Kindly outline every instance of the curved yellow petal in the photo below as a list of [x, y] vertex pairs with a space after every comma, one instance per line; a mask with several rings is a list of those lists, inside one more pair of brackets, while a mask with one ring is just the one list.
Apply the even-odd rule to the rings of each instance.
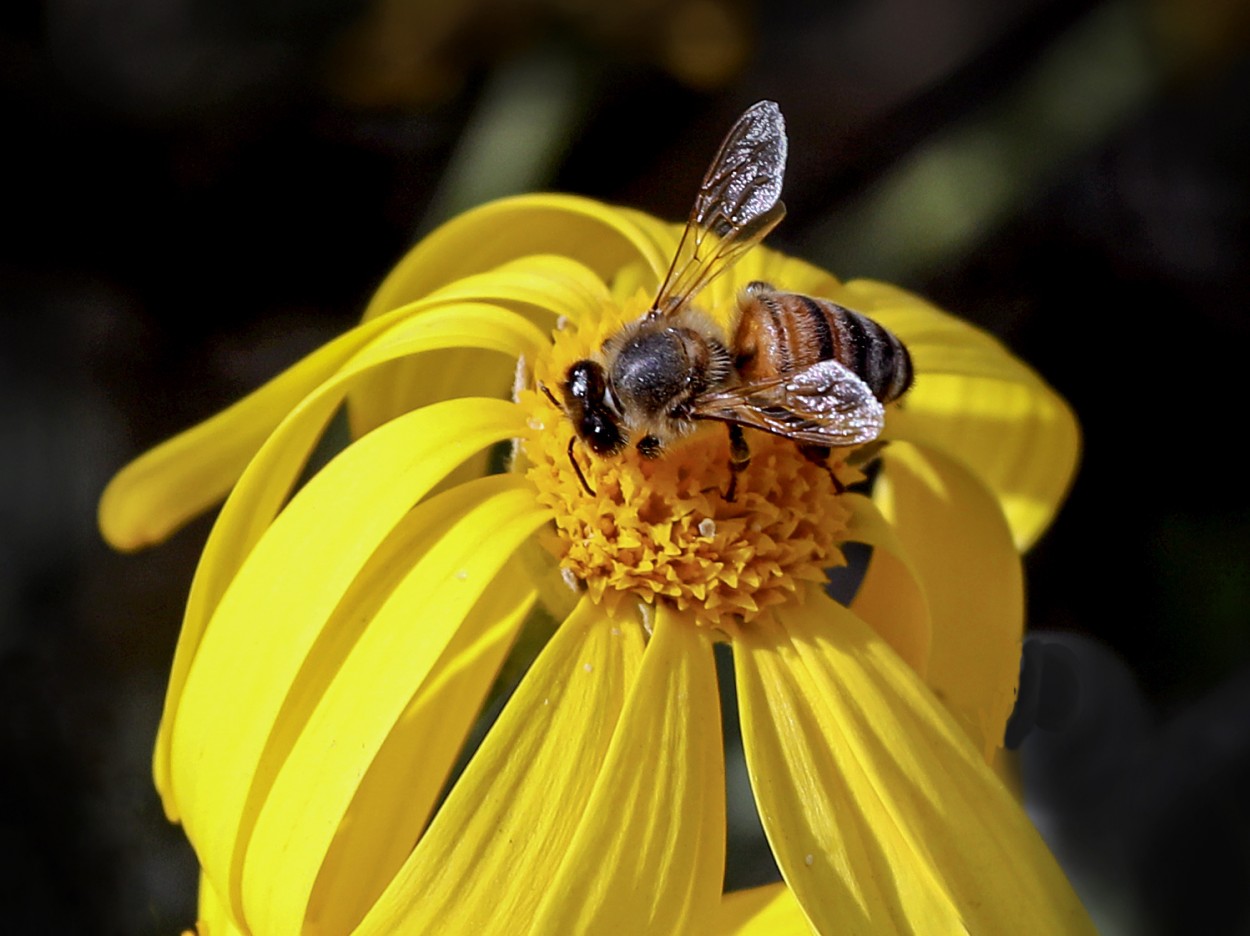
[[756, 264], [745, 269], [746, 276], [738, 275], [737, 279], [750, 281], [761, 280], [785, 290], [815, 296], [835, 298], [843, 287], [841, 281], [827, 271], [800, 258], [770, 250], [755, 250], [746, 259]]
[[196, 936], [247, 936], [232, 920], [227, 906], [219, 899], [208, 878], [201, 872], [199, 882]]
[[558, 254], [577, 260], [606, 280], [622, 267], [641, 260], [657, 270], [666, 268], [669, 258], [657, 252], [653, 241], [636, 221], [643, 216], [572, 195], [537, 194], [501, 199], [461, 214], [432, 232], [404, 256], [377, 290], [364, 315], [367, 320], [426, 295], [456, 279], [496, 267], [518, 257], [535, 254]]
[[740, 293], [747, 284], [757, 281], [766, 282], [783, 291], [836, 299], [842, 287], [838, 280], [826, 271], [797, 258], [771, 250], [757, 248], [745, 255], [734, 267], [732, 273], [717, 280], [700, 296], [698, 302], [711, 310], [726, 324], [732, 322], [737, 311]]
[[99, 501], [98, 522], [105, 539], [118, 550], [136, 550], [161, 542], [190, 519], [222, 499], [272, 429], [315, 387], [330, 377], [347, 359], [409, 310], [401, 310], [396, 314], [358, 327], [322, 347], [225, 410], [153, 448], [123, 468], [108, 484]]
[[[609, 295], [601, 277], [582, 263], [566, 257], [536, 254], [518, 257], [490, 270], [450, 281], [420, 299], [420, 305], [438, 304], [456, 308], [465, 304], [486, 303], [502, 305], [537, 322], [546, 331], [562, 318], [575, 322], [601, 314]], [[442, 399], [464, 395], [506, 395], [513, 385], [515, 368], [498, 358], [480, 353], [481, 342], [465, 342], [462, 348], [452, 347], [418, 363], [399, 361], [376, 372], [353, 389], [349, 399], [349, 415], [352, 434], [357, 437], [402, 412]], [[381, 307], [376, 297], [366, 313], [367, 321]]]
[[346, 821], [340, 825], [326, 855], [310, 898], [307, 917], [327, 932], [352, 932], [398, 871], [426, 824], [495, 678], [514, 643], [517, 627], [538, 596], [522, 567], [514, 558], [482, 597], [388, 737], [359, 784]]
[[949, 932], [1044, 934], [1093, 933], [1093, 926], [1060, 869], [1025, 814], [940, 703], [890, 647], [850, 611], [814, 592], [803, 605], [758, 620], [734, 641], [746, 759], [765, 828], [784, 877], [818, 933]]
[[376, 367], [387, 362], [442, 348], [468, 345], [512, 355], [537, 353], [547, 340], [533, 324], [514, 313], [490, 305], [465, 303], [448, 308], [437, 308], [406, 318], [390, 318], [365, 344], [346, 359], [334, 373], [288, 411], [246, 467], [222, 509], [205, 546], [190, 593], [174, 658], [153, 761], [155, 780], [170, 819], [179, 817], [169, 784], [169, 736], [187, 674], [206, 625], [223, 592], [293, 488], [314, 445], [347, 393]]
[[887, 447], [874, 495], [922, 581], [933, 621], [933, 640], [925, 679], [991, 764], [1001, 749], [1006, 722], [1014, 706], [1021, 659], [1024, 618], [1024, 582], [1021, 562], [995, 498], [964, 465], [934, 450], [899, 442]]
[[[605, 292], [601, 281], [585, 267], [566, 257], [525, 257], [462, 284], [451, 283], [440, 296], [412, 295], [412, 301], [392, 306], [314, 352], [224, 411], [146, 452], [112, 478], [102, 496], [97, 517], [103, 535], [116, 549], [135, 550], [160, 542], [190, 519], [222, 499], [272, 429], [302, 398], [327, 379], [353, 355], [396, 322], [420, 312], [472, 303], [541, 308], [546, 318], [585, 316], [602, 302]], [[483, 348], [490, 332], [477, 334], [477, 340], [465, 343], [469, 348]], [[488, 387], [473, 387], [470, 392], [481, 395]], [[443, 397], [427, 396], [422, 402]]]
[[484, 272], [465, 276], [439, 287], [427, 295], [426, 301], [441, 303], [486, 302], [503, 305], [521, 312], [530, 309], [547, 314], [544, 325], [563, 317], [575, 324], [600, 313], [611, 296], [601, 275], [583, 263], [570, 257], [546, 254], [527, 254]]
[[1080, 430], [1069, 405], [1032, 370], [988, 334], [937, 309], [899, 288], [871, 281], [853, 281], [845, 284], [844, 301], [890, 328], [907, 344], [916, 368], [916, 382], [898, 407], [892, 407], [887, 418], [887, 437], [925, 444], [961, 461], [996, 495], [1010, 524], [1017, 547], [1026, 550], [1048, 526], [1072, 482], [1080, 452]]
[[[784, 290], [834, 298], [842, 285], [831, 274], [805, 261], [769, 249], [757, 248], [743, 255], [732, 268], [727, 268], [699, 293], [695, 303], [725, 327], [732, 322], [737, 309], [740, 291], [749, 283], [756, 281], [768, 282]], [[631, 296], [638, 290], [654, 294], [664, 278], [682, 237], [684, 224], [667, 222], [627, 209], [617, 209], [634, 223], [637, 230], [652, 246], [651, 256], [663, 259], [658, 265], [654, 262], [629, 265], [618, 272], [613, 282], [613, 293], [619, 300]]]
[[932, 640], [932, 624], [929, 607], [921, 577], [893, 528], [870, 499], [856, 494], [847, 494], [844, 501], [851, 511], [851, 521], [846, 540], [873, 546], [873, 552], [863, 580], [850, 606], [856, 614], [884, 638], [917, 673], [924, 677], [928, 667]]
[[536, 933], [658, 934], [702, 933], [720, 901], [725, 855], [725, 791], [719, 696], [710, 635], [661, 605], [657, 608], [655, 628], [581, 822], [548, 889], [531, 930]]
[[792, 892], [782, 881], [778, 883], [724, 894], [711, 931], [716, 936], [810, 936], [813, 930]]
[[278, 722], [294, 686], [313, 693], [311, 699], [293, 694], [292, 702], [307, 708], [337, 661], [323, 646], [322, 628], [372, 554], [425, 492], [469, 453], [520, 433], [523, 416], [515, 405], [490, 399], [450, 400], [398, 418], [351, 445], [308, 482], [262, 536], [220, 602], [190, 667], [171, 735], [172, 790], [190, 838], [219, 893], [242, 917], [238, 879], [248, 830], [260, 803], [252, 798], [252, 783], [262, 792], [281, 762], [269, 758], [275, 730], [290, 730], [299, 720]]
[[348, 393], [377, 366], [426, 352], [468, 346], [515, 356], [538, 353], [547, 340], [533, 324], [509, 311], [490, 305], [465, 303], [449, 308], [437, 308], [401, 321], [384, 330], [288, 412], [246, 468], [222, 510], [206, 545], [188, 603], [187, 630], [194, 630], [210, 614], [239, 567], [288, 496], [324, 427]]
[[322, 347], [225, 410], [148, 451], [122, 469], [108, 484], [99, 501], [98, 522], [104, 538], [116, 549], [133, 551], [161, 542], [190, 519], [222, 499], [274, 426], [309, 392], [333, 373], [349, 356], [390, 323], [382, 321], [357, 328]]
[[[449, 493], [468, 504], [414, 565], [389, 589], [372, 580], [364, 588], [387, 595], [351, 645], [335, 655], [339, 663], [277, 771], [255, 821], [243, 869], [243, 902], [247, 923], [261, 932], [295, 932], [303, 926], [315, 880], [341, 824], [360, 820], [348, 807], [357, 801], [360, 783], [397, 725], [455, 645], [471, 651], [474, 639], [485, 638], [491, 645], [508, 644], [527, 607], [516, 608], [505, 620], [486, 620], [486, 633], [460, 635], [461, 624], [510, 556], [550, 515], [535, 504], [531, 488], [517, 476], [490, 476]], [[421, 779], [409, 778], [412, 786], [424, 785], [424, 807], [408, 829], [389, 822], [383, 837], [412, 842], [419, 834], [464, 735], [443, 750], [444, 758], [422, 764]], [[376, 883], [374, 898], [397, 868], [405, 850], [379, 883], [359, 878], [360, 867], [346, 869], [364, 888]], [[361, 805], [360, 812], [395, 812], [394, 800]], [[386, 565], [407, 565], [402, 549], [392, 542]], [[448, 716], [468, 730], [472, 713]], [[489, 687], [489, 678], [477, 688], [482, 696]], [[251, 785], [253, 799], [258, 795], [259, 779]]]
[[[759, 618], [734, 641], [740, 715], [748, 770], [764, 829], [784, 878], [817, 932], [824, 934], [926, 931], [960, 932], [960, 913], [924, 862], [917, 860], [907, 835], [883, 807], [872, 763], [858, 756], [856, 735], [866, 732], [861, 720], [875, 716], [876, 708], [848, 719], [839, 703], [842, 689], [828, 687], [827, 667], [810, 668], [811, 617], [819, 615], [835, 639], [848, 630], [841, 621], [854, 615], [832, 601], [811, 601], [803, 608], [791, 608], [787, 626], [769, 618]], [[859, 648], [838, 648], [851, 666]], [[890, 743], [907, 744], [912, 739], [892, 733]], [[906, 665], [889, 649], [900, 668]]]
[[407, 933], [517, 934], [530, 932], [532, 919], [582, 820], [629, 690], [636, 680], [643, 656], [642, 628], [637, 621], [612, 621], [590, 600], [583, 600], [544, 648], [407, 861], [357, 930], [356, 935]]

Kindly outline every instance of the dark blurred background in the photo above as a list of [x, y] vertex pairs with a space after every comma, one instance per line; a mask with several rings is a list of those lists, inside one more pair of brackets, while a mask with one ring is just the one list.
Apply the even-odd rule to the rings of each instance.
[[[680, 219], [720, 136], [745, 106], [765, 96], [780, 102], [789, 123], [788, 219], [769, 241], [846, 277], [880, 276], [917, 290], [998, 334], [1070, 399], [1084, 424], [1086, 458], [1067, 507], [1028, 560], [1031, 637], [1011, 743], [1019, 745], [1030, 807], [1106, 933], [1250, 933], [1250, 502], [1242, 469], [1250, 292], [1250, 5], [1238, 0], [838, 0], [622, 0], [379, 0], [58, 0], [18, 2], [0, 8], [3, 246], [0, 259], [0, 727], [0, 929], [6, 932], [172, 933], [194, 921], [194, 860], [178, 829], [165, 824], [149, 779], [150, 750], [183, 602], [208, 521], [198, 521], [161, 548], [131, 557], [110, 553], [94, 529], [95, 500], [113, 471], [153, 443], [209, 415], [352, 323], [375, 285], [410, 242], [453, 213], [497, 195], [542, 188], [584, 193]], [[735, 834], [731, 885], [762, 881], [749, 831]]]

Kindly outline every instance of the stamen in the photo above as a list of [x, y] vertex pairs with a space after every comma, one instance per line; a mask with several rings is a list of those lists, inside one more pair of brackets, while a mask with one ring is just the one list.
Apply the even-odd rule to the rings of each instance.
[[609, 308], [593, 327], [554, 332], [551, 354], [534, 362], [535, 389], [522, 394], [519, 402], [537, 414], [555, 405], [564, 416], [561, 420], [536, 419], [523, 441], [527, 477], [536, 488], [538, 500], [553, 511], [555, 535], [547, 542], [567, 577], [582, 583], [589, 598], [613, 609], [623, 601], [672, 604], [699, 625], [732, 632], [770, 605], [793, 600], [803, 581], [825, 582], [825, 569], [845, 564], [838, 544], [845, 538], [849, 513], [837, 490], [863, 477], [844, 463], [845, 453], [836, 451], [829, 466], [810, 462], [793, 441], [751, 430], [744, 443], [731, 447], [729, 434], [718, 424], [696, 425], [688, 435], [665, 444], [656, 458], [646, 459], [636, 446], [579, 461], [574, 450], [580, 437], [550, 387], [555, 387], [574, 363], [587, 359], [611, 336], [646, 312], [650, 297], [639, 295], [636, 304]]

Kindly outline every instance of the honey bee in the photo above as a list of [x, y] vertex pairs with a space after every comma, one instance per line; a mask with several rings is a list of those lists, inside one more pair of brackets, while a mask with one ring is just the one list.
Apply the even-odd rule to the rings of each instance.
[[728, 132], [704, 177], [669, 270], [648, 312], [606, 340], [598, 354], [571, 364], [560, 387], [562, 402], [543, 385], [543, 393], [572, 420], [576, 435], [569, 441], [568, 456], [585, 491], [594, 494], [573, 454], [577, 438], [596, 456], [613, 457], [632, 443], [644, 458], [659, 458], [666, 446], [705, 420], [727, 424], [730, 440], [730, 483], [724, 499], [734, 501], [738, 475], [749, 465], [750, 451], [742, 429], [755, 429], [796, 441], [806, 456], [824, 465], [831, 448], [859, 445], [876, 439], [884, 427], [884, 405], [902, 397], [914, 380], [911, 360], [904, 343], [872, 319], [830, 301], [776, 290], [766, 283], [751, 283], [739, 298], [736, 324], [729, 342], [711, 317], [692, 303], [701, 290], [759, 242], [780, 222], [785, 212], [780, 196], [787, 151], [784, 121], [777, 104], [763, 100], [747, 110]]

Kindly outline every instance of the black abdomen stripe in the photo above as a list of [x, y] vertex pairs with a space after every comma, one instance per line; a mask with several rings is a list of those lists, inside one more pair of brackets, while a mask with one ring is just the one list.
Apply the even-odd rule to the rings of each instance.
[[809, 315], [812, 327], [819, 344], [820, 354], [820, 360], [827, 360], [835, 357], [836, 351], [834, 336], [829, 321], [829, 317], [822, 305], [817, 300], [805, 295], [799, 295]]
[[879, 374], [876, 372], [874, 354], [876, 331], [875, 323], [847, 309], [839, 307], [842, 313], [841, 322], [843, 336], [842, 361], [854, 370], [869, 386], [878, 397]]
[[831, 316], [837, 320], [839, 336], [838, 359], [857, 373], [881, 403], [888, 403], [900, 397], [911, 385], [913, 377], [910, 355], [897, 337], [872, 319], [833, 303], [829, 303]]

